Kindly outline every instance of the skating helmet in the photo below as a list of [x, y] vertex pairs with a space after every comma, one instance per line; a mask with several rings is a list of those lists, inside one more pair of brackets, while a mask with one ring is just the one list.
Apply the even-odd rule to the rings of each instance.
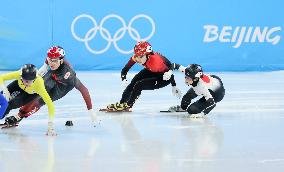
[[193, 79], [195, 78], [199, 78], [203, 75], [203, 71], [201, 66], [197, 64], [190, 64], [185, 70], [185, 76], [189, 77]]
[[34, 80], [36, 77], [37, 73], [37, 69], [35, 65], [31, 64], [25, 64], [21, 69], [20, 71], [22, 79], [27, 80]]
[[152, 47], [148, 42], [144, 41], [141, 41], [137, 43], [134, 48], [134, 54], [137, 56], [141, 56], [151, 54], [149, 53], [153, 52]]
[[47, 57], [51, 58], [49, 59], [53, 59], [60, 58], [61, 59], [65, 57], [65, 52], [63, 48], [59, 46], [53, 46], [49, 48], [47, 52]]

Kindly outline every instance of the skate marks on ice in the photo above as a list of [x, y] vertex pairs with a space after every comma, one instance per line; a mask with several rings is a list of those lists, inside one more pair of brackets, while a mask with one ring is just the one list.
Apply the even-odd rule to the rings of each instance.
[[128, 112], [132, 112], [132, 110], [131, 109], [123, 110], [115, 110], [117, 111], [113, 110], [110, 110], [106, 108], [100, 108], [99, 110], [100, 112], [111, 113], [119, 113]]

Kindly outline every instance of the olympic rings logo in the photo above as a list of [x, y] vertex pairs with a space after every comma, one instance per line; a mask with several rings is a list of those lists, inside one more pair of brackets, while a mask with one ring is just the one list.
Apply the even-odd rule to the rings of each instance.
[[[124, 19], [120, 16], [115, 14], [111, 14], [104, 17], [98, 25], [97, 21], [90, 15], [86, 14], [82, 14], [78, 16], [72, 21], [71, 27], [71, 31], [74, 38], [79, 41], [84, 43], [88, 51], [94, 54], [100, 54], [104, 53], [110, 48], [111, 44], [113, 44], [116, 50], [121, 53], [124, 54], [129, 54], [133, 52], [133, 49], [129, 50], [125, 50], [121, 49], [118, 45], [118, 41], [122, 39], [126, 32], [127, 30], [130, 37], [137, 42], [140, 41], [146, 41], [148, 40], [154, 35], [155, 31], [155, 23], [152, 18], [144, 14], [140, 14], [135, 16], [129, 21], [128, 26], [126, 23]], [[149, 21], [152, 29], [149, 35], [143, 38], [141, 38], [140, 34], [137, 29], [133, 28], [132, 26], [135, 21], [141, 18], [143, 18]], [[77, 22], [77, 21], [82, 18], [86, 18], [92, 21], [93, 25], [93, 27], [87, 31], [84, 37], [79, 37], [75, 32], [75, 26]], [[104, 27], [104, 23], [111, 18], [116, 19], [120, 21], [122, 25], [122, 27], [117, 30], [116, 31], [112, 36], [109, 31]], [[96, 50], [92, 48], [89, 44], [90, 41], [93, 40], [98, 33], [100, 34], [103, 39], [107, 41], [107, 43], [106, 47], [100, 50]]]

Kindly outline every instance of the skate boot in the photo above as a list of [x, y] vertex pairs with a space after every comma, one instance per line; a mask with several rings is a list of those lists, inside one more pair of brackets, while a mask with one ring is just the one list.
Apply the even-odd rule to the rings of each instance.
[[18, 124], [22, 119], [22, 118], [18, 116], [20, 115], [14, 115], [16, 116], [10, 116], [5, 119], [5, 124], [8, 126], [17, 126]]
[[109, 110], [114, 111], [127, 111], [131, 108], [130, 107], [127, 103], [116, 103], [114, 107], [111, 109]]
[[106, 109], [110, 111], [115, 110], [116, 105], [119, 105], [120, 103], [121, 102], [117, 102], [112, 104], [107, 105], [107, 108]]
[[24, 118], [22, 118], [18, 115], [14, 115], [16, 116], [10, 116], [5, 119], [5, 123], [0, 125], [2, 126], [0, 127], [4, 128], [7, 128], [14, 127], [18, 126], [19, 122]]
[[168, 111], [171, 112], [184, 112], [186, 111], [182, 109], [180, 105], [176, 105], [178, 106], [171, 106]]

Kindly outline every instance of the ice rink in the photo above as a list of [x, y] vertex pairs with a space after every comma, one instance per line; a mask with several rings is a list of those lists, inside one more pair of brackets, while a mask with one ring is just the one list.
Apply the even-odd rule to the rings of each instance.
[[[144, 91], [134, 107], [131, 113], [112, 113], [96, 112], [102, 124], [93, 128], [83, 100], [78, 90], [74, 90], [65, 97], [55, 103], [56, 107], [55, 129], [59, 136], [53, 137], [45, 136], [47, 125], [47, 107], [42, 108], [38, 113], [31, 117], [23, 120], [18, 128], [4, 129], [0, 130], [0, 172], [63, 172], [92, 172], [96, 171], [123, 172], [171, 172], [175, 171], [194, 172], [252, 172], [276, 172], [284, 171], [284, 88], [284, 71], [276, 72], [222, 73], [214, 73], [222, 78], [226, 91], [225, 97], [205, 119], [194, 119], [188, 118], [186, 113], [160, 113], [159, 110], [167, 110], [170, 106], [178, 104], [180, 100], [172, 96], [171, 86], [154, 91]], [[94, 109], [98, 109], [119, 100], [123, 89], [120, 82], [120, 72], [78, 72], [77, 75], [89, 90], [93, 99]], [[179, 73], [175, 73], [178, 87], [185, 93], [189, 87], [184, 84], [183, 75]], [[64, 127], [65, 121], [72, 119], [74, 127]], [[130, 72], [129, 79], [134, 76], [134, 72]], [[13, 115], [18, 111], [12, 111], [9, 115]]]

